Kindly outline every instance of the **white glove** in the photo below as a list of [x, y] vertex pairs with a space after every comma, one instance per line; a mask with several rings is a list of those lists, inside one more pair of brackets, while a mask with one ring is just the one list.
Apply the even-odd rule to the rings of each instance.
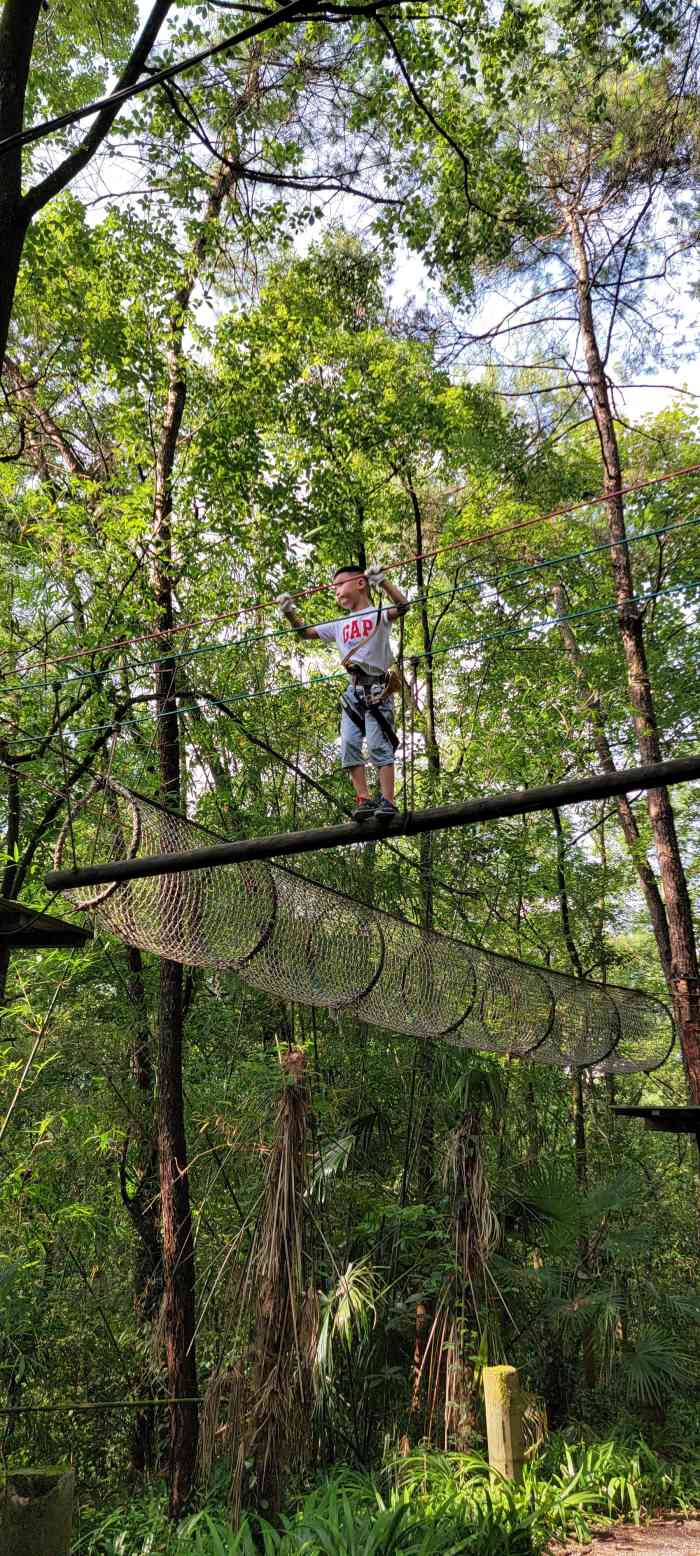
[[381, 564], [376, 563], [371, 565], [366, 571], [366, 577], [370, 587], [378, 587], [385, 582], [385, 571]]
[[294, 602], [293, 597], [290, 593], [286, 592], [279, 595], [276, 600], [277, 606], [281, 615], [287, 616], [290, 610], [294, 608]]

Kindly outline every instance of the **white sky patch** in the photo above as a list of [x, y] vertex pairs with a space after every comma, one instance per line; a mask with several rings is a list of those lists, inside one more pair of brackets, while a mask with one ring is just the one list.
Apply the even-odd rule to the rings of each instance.
[[[612, 378], [626, 385], [615, 390], [617, 412], [634, 423], [649, 415], [655, 415], [679, 399], [689, 410], [700, 404], [700, 359], [694, 351], [682, 361], [669, 361], [668, 366], [639, 373], [612, 372]], [[88, 220], [99, 221], [106, 202], [133, 198], [132, 192], [138, 185], [138, 160], [130, 161], [122, 148], [95, 158], [75, 191], [89, 203]], [[389, 286], [389, 300], [398, 311], [413, 306], [429, 309], [432, 300], [439, 303], [443, 312], [445, 305], [420, 256], [400, 250]], [[294, 240], [295, 251], [303, 255], [327, 227], [341, 223], [360, 234], [368, 219], [362, 203], [354, 197], [338, 196], [328, 201], [324, 218], [297, 233]], [[483, 304], [467, 319], [470, 333], [482, 335], [497, 325], [508, 311], [522, 301], [522, 287], [514, 286], [512, 291], [494, 287], [485, 294]], [[698, 304], [678, 281], [675, 286], [676, 334], [683, 334], [687, 343], [694, 345], [698, 335]], [[152, 52], [151, 62], [162, 56], [172, 35], [192, 13], [191, 6], [176, 5]], [[229, 36], [246, 24], [247, 17], [222, 10], [218, 15], [218, 36]], [[213, 326], [221, 309], [217, 300], [211, 296], [195, 303], [201, 324]], [[503, 355], [514, 361], [523, 353], [527, 332], [523, 331], [503, 339]], [[484, 374], [484, 365], [474, 364], [461, 371], [468, 381], [477, 382]], [[152, 10], [152, 0], [137, 0], [140, 27]], [[513, 408], [528, 402], [512, 400]], [[186, 56], [186, 45], [182, 45], [182, 58]], [[659, 299], [651, 298], [652, 309]]]

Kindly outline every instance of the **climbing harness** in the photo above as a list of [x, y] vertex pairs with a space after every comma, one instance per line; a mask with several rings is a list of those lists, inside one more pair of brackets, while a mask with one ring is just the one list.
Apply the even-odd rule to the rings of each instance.
[[377, 631], [384, 607], [379, 604], [373, 633], [362, 643], [355, 643], [341, 661], [343, 667], [347, 672], [359, 706], [354, 707], [345, 696], [341, 696], [341, 707], [364, 738], [367, 717], [373, 718], [394, 752], [398, 749], [399, 740], [381, 705], [389, 699], [400, 687], [398, 673], [393, 666], [385, 671], [375, 670], [366, 671], [358, 667], [351, 667], [351, 662], [357, 652]]
[[360, 672], [355, 672], [351, 678], [358, 706], [353, 706], [344, 695], [341, 699], [341, 707], [353, 724], [364, 737], [366, 730], [366, 718], [373, 718], [383, 736], [390, 744], [394, 753], [398, 748], [399, 740], [381, 705], [392, 694], [387, 692], [385, 680], [360, 677]]

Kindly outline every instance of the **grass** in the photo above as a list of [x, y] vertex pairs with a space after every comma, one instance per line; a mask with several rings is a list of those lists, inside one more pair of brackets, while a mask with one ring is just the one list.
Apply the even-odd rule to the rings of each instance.
[[391, 1463], [375, 1476], [339, 1468], [296, 1501], [276, 1528], [250, 1514], [235, 1533], [223, 1509], [210, 1501], [173, 1529], [165, 1517], [162, 1500], [151, 1494], [105, 1513], [83, 1508], [73, 1556], [538, 1556], [552, 1536], [586, 1538], [595, 1524], [623, 1518], [637, 1522], [661, 1510], [688, 1512], [700, 1506], [700, 1453], [668, 1462], [639, 1438], [573, 1445], [555, 1434], [526, 1467], [522, 1487], [491, 1476], [486, 1461], [478, 1455], [416, 1453]]

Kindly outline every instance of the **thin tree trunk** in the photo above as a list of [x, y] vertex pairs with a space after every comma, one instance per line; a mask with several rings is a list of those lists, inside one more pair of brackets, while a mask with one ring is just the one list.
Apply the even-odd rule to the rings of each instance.
[[[195, 1274], [182, 1082], [183, 998], [183, 969], [179, 963], [166, 960], [161, 963], [159, 1029], [159, 1144], [163, 1243], [165, 1339], [171, 1397], [191, 1399], [196, 1396], [195, 1327]], [[181, 758], [176, 683], [176, 660], [169, 652], [173, 623], [172, 554], [173, 474], [186, 397], [186, 378], [183, 340], [192, 293], [224, 203], [236, 184], [237, 174], [233, 165], [221, 164], [212, 183], [202, 226], [172, 302], [170, 334], [167, 352], [167, 390], [156, 467], [154, 541], [154, 587], [158, 625], [166, 652], [157, 664], [155, 682], [161, 797], [165, 804], [177, 809], [180, 799]], [[195, 1403], [171, 1404], [170, 1479], [170, 1517], [181, 1518], [194, 1478], [198, 1436], [198, 1415]], [[257, 65], [254, 58], [238, 110], [245, 106], [257, 88]]]
[[[426, 680], [426, 708], [427, 802], [430, 806], [436, 800], [440, 774], [440, 755], [436, 728], [432, 637], [425, 595], [425, 579], [423, 565], [423, 528], [421, 506], [410, 475], [403, 480], [413, 508], [419, 612]], [[431, 1197], [434, 1180], [434, 1112], [432, 1103], [434, 1052], [431, 1044], [422, 1042], [420, 1060], [421, 1094], [423, 1109], [417, 1148], [417, 1189], [419, 1199], [424, 1203]], [[430, 930], [434, 925], [433, 850], [434, 840], [431, 834], [423, 834], [420, 840], [420, 880], [422, 904], [421, 920], [424, 927]], [[417, 1333], [416, 1344], [420, 1341]]]
[[[130, 1177], [136, 1179], [136, 1187], [130, 1187], [127, 1175], [127, 1143], [121, 1165], [120, 1180], [122, 1199], [133, 1226], [135, 1237], [134, 1286], [134, 1308], [137, 1321], [144, 1332], [152, 1331], [160, 1313], [163, 1294], [163, 1253], [161, 1231], [158, 1143], [158, 1132], [154, 1109], [155, 1078], [141, 954], [135, 947], [127, 947], [129, 972], [128, 985], [135, 1018], [135, 1028], [131, 1056], [131, 1067], [138, 1098], [137, 1135]], [[131, 1428], [131, 1464], [136, 1473], [142, 1475], [155, 1464], [155, 1416], [153, 1408], [146, 1407], [135, 1414]], [[151, 1389], [150, 1368], [141, 1364], [135, 1382], [136, 1398], [146, 1398]]]
[[[588, 1188], [588, 1170], [584, 1096], [583, 1090], [582, 1071], [577, 1070], [572, 1083], [572, 1103], [574, 1131], [575, 1170], [577, 1189], [581, 1195], [586, 1195]], [[584, 1380], [587, 1389], [592, 1390], [596, 1385], [595, 1349], [594, 1344], [594, 1326], [588, 1318], [584, 1325], [582, 1337], [582, 1356]], [[579, 1258], [582, 1271], [588, 1271], [590, 1264], [590, 1251], [587, 1235], [582, 1231], [579, 1241]]]
[[[16, 876], [15, 849], [19, 841], [21, 806], [19, 777], [5, 742], [0, 742], [0, 759], [6, 773], [7, 791], [6, 798], [7, 814], [5, 832], [5, 866], [3, 871], [1, 893], [3, 897], [13, 897]], [[4, 1002], [11, 954], [7, 945], [0, 948], [0, 1006]]]
[[552, 814], [555, 828], [557, 867], [557, 879], [561, 921], [565, 943], [574, 974], [581, 979], [584, 975], [580, 956], [572, 931], [564, 864], [565, 848], [563, 830], [559, 810], [553, 807]]
[[[22, 128], [27, 81], [36, 27], [41, 9], [41, 0], [5, 0], [0, 19], [0, 140]], [[26, 218], [21, 211], [21, 152], [17, 150], [0, 157], [0, 369], [3, 361], [19, 266], [26, 229]], [[9, 839], [16, 844], [19, 834], [19, 797], [16, 771], [11, 770], [8, 776], [8, 818], [6, 836], [6, 864], [3, 877], [3, 895], [12, 895], [16, 874]], [[4, 949], [0, 955], [0, 1002], [4, 999], [9, 963], [9, 952]], [[7, 748], [3, 746], [3, 759], [8, 760]]]
[[[560, 913], [564, 938], [573, 973], [580, 978], [584, 976], [582, 962], [572, 929], [564, 861], [564, 836], [559, 812], [556, 808], [552, 810], [555, 830], [557, 855], [557, 879]], [[588, 1189], [588, 1170], [583, 1083], [581, 1069], [577, 1069], [572, 1080], [572, 1108], [574, 1131], [575, 1174], [577, 1189], [584, 1196]], [[582, 1357], [585, 1386], [590, 1389], [595, 1386], [594, 1328], [588, 1318], [584, 1324], [582, 1339]], [[588, 1271], [590, 1259], [589, 1241], [583, 1229], [578, 1240], [579, 1261], [583, 1270]]]
[[431, 1312], [429, 1306], [421, 1300], [416, 1303], [413, 1358], [412, 1367], [412, 1384], [410, 1414], [411, 1422], [415, 1430], [420, 1421], [422, 1412], [423, 1392], [423, 1363], [431, 1326]]
[[[194, 1480], [198, 1437], [197, 1382], [195, 1347], [195, 1271], [182, 1080], [183, 1012], [183, 966], [165, 958], [160, 965], [158, 1080], [158, 1123], [164, 1286], [164, 1332], [170, 1399], [169, 1512], [173, 1521], [182, 1517]], [[157, 463], [154, 584], [159, 629], [167, 644], [173, 625], [171, 569], [172, 474], [185, 397], [179, 349], [171, 348], [169, 355], [169, 385]], [[166, 656], [157, 663], [155, 683], [161, 798], [165, 804], [177, 809], [180, 797], [180, 747], [174, 658]]]
[[416, 576], [426, 681], [426, 707], [428, 772], [431, 778], [436, 780], [440, 771], [440, 756], [437, 734], [434, 687], [434, 673], [432, 649], [432, 638], [425, 594], [425, 579], [423, 563], [423, 528], [421, 506], [410, 475], [405, 481], [414, 516], [416, 552]]
[[[598, 346], [592, 304], [589, 266], [581, 220], [571, 206], [565, 212], [576, 264], [579, 321], [594, 416], [601, 450], [612, 568], [618, 615], [618, 624], [627, 670], [627, 685], [642, 763], [652, 764], [661, 760], [661, 745], [646, 658], [642, 617], [636, 601], [625, 524], [620, 457], [605, 368]], [[671, 954], [671, 975], [674, 1005], [690, 1097], [694, 1104], [700, 1104], [700, 985], [697, 952], [690, 899], [668, 789], [650, 790], [646, 796], [663, 891]]]
[[[181, 964], [165, 958], [160, 965], [158, 1040], [158, 1135], [164, 1287], [164, 1332], [170, 1399], [169, 1514], [174, 1521], [183, 1515], [194, 1481], [198, 1437], [197, 1384], [195, 1345], [195, 1272], [182, 1077], [183, 1013], [183, 969]], [[156, 468], [154, 544], [155, 553], [154, 580], [158, 627], [168, 646], [173, 622], [172, 585], [172, 481], [178, 437], [185, 403], [185, 383], [181, 349], [185, 309], [192, 286], [178, 290], [174, 315], [176, 321], [168, 353], [168, 388]], [[159, 765], [162, 802], [177, 810], [180, 799], [180, 745], [174, 659], [166, 654], [156, 665], [155, 683]]]
[[[413, 512], [419, 610], [425, 675], [427, 782], [427, 804], [435, 803], [440, 776], [440, 754], [437, 736], [431, 630], [425, 595], [425, 579], [423, 563], [423, 526], [421, 506], [410, 475], [404, 479]], [[420, 1202], [427, 1203], [432, 1197], [435, 1178], [435, 1153], [433, 1093], [435, 1061], [433, 1045], [418, 1038], [420, 1045], [417, 1068], [420, 1079], [419, 1104], [421, 1111], [416, 1153], [417, 1193]], [[415, 1433], [420, 1426], [423, 1396], [423, 1360], [432, 1322], [431, 1308], [421, 1301], [416, 1305], [410, 1414], [410, 1429]], [[433, 836], [425, 833], [419, 843], [421, 906], [421, 921], [426, 930], [434, 928]]]
[[[622, 795], [617, 802], [617, 813], [621, 829], [643, 892], [653, 929], [661, 964], [670, 992], [673, 998], [672, 958], [665, 907], [654, 871], [645, 853], [636, 820], [628, 798]], [[556, 582], [551, 589], [559, 620], [559, 629], [566, 652], [585, 697], [586, 705], [590, 713], [594, 743], [598, 760], [603, 771], [615, 772], [616, 766], [605, 728], [605, 719], [601, 696], [587, 678], [579, 645], [569, 622], [563, 619], [568, 612], [569, 603], [564, 586]]]
[[[0, 140], [10, 136], [22, 129], [27, 82], [36, 28], [43, 0], [5, 0], [0, 19]], [[23, 245], [28, 224], [28, 214], [23, 210], [21, 185], [22, 163], [21, 150], [17, 148], [0, 156], [0, 368], [3, 362]]]

